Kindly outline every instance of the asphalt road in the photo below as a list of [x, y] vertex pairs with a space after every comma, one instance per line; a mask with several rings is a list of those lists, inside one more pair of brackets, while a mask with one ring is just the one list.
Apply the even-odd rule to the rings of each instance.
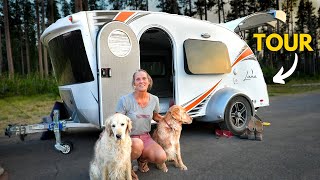
[[[189, 170], [181, 171], [171, 164], [167, 165], [169, 169], [168, 173], [164, 173], [151, 164], [149, 173], [137, 173], [140, 179], [181, 179], [185, 180], [204, 179], [232, 179], [236, 180], [243, 179], [277, 179], [304, 180], [320, 179], [320, 92], [297, 95], [272, 97], [270, 106], [259, 110], [259, 115], [266, 121], [270, 122], [271, 126], [265, 127], [264, 140], [260, 141], [243, 140], [236, 137], [216, 139], [212, 125], [205, 123], [196, 123], [184, 126], [181, 139], [182, 157]], [[21, 142], [18, 137], [0, 137], [0, 163], [9, 173], [10, 180], [21, 180], [30, 179], [49, 180], [53, 179], [66, 180], [74, 179], [78, 180], [89, 179], [88, 168], [92, 155], [94, 144], [100, 132], [90, 131], [86, 132], [69, 133], [63, 136], [63, 140], [70, 140], [74, 143], [75, 149], [70, 155], [64, 155], [54, 150], [54, 140], [39, 141], [40, 134], [28, 135], [25, 141]]]

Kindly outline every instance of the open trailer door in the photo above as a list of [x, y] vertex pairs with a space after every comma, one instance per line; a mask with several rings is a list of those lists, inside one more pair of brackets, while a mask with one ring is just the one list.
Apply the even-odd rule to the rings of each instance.
[[106, 118], [115, 112], [115, 108], [120, 97], [133, 91], [132, 86], [132, 74], [140, 68], [139, 59], [140, 55], [139, 50], [139, 44], [136, 36], [129, 26], [121, 22], [114, 21], [103, 26], [100, 31], [97, 38], [97, 55], [98, 57], [99, 83], [100, 126], [104, 126], [104, 122]]
[[280, 10], [272, 10], [268, 12], [260, 12], [249, 15], [235, 20], [220, 24], [223, 26], [235, 32], [238, 32], [250, 29], [264, 25], [269, 25], [273, 27], [275, 27], [277, 22], [281, 22], [284, 23], [286, 22], [286, 13]]

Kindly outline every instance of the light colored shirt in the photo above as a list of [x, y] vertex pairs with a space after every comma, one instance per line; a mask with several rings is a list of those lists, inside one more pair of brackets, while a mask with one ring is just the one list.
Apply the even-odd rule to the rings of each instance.
[[129, 117], [132, 121], [132, 126], [131, 135], [139, 135], [150, 132], [151, 130], [151, 121], [153, 117], [153, 112], [159, 113], [160, 109], [159, 104], [159, 98], [156, 96], [149, 93], [149, 98], [150, 98], [148, 103], [147, 106], [142, 108], [137, 102], [134, 97], [134, 96], [133, 92], [129, 94], [121, 97], [118, 103], [116, 108], [116, 112], [121, 113]]

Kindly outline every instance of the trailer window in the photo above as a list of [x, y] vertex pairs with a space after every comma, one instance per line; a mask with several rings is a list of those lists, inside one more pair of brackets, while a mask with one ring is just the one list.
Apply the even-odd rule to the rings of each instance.
[[94, 79], [88, 60], [80, 30], [76, 30], [61, 35], [51, 40], [48, 45], [48, 49], [50, 57], [57, 80], [59, 85], [66, 85], [71, 84], [82, 83], [87, 82], [95, 80]]
[[229, 73], [231, 70], [230, 60], [227, 48], [225, 44], [219, 41], [208, 41], [189, 39], [184, 42], [185, 61], [184, 66], [187, 74], [218, 74]]

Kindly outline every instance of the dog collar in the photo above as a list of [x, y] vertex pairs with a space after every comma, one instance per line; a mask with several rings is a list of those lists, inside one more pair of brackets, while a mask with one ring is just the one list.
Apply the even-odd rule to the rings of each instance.
[[[164, 118], [164, 120], [165, 122], [170, 129], [173, 130], [173, 129], [168, 123]], [[169, 112], [171, 116], [171, 118], [175, 120], [176, 119], [172, 116], [171, 112]]]

